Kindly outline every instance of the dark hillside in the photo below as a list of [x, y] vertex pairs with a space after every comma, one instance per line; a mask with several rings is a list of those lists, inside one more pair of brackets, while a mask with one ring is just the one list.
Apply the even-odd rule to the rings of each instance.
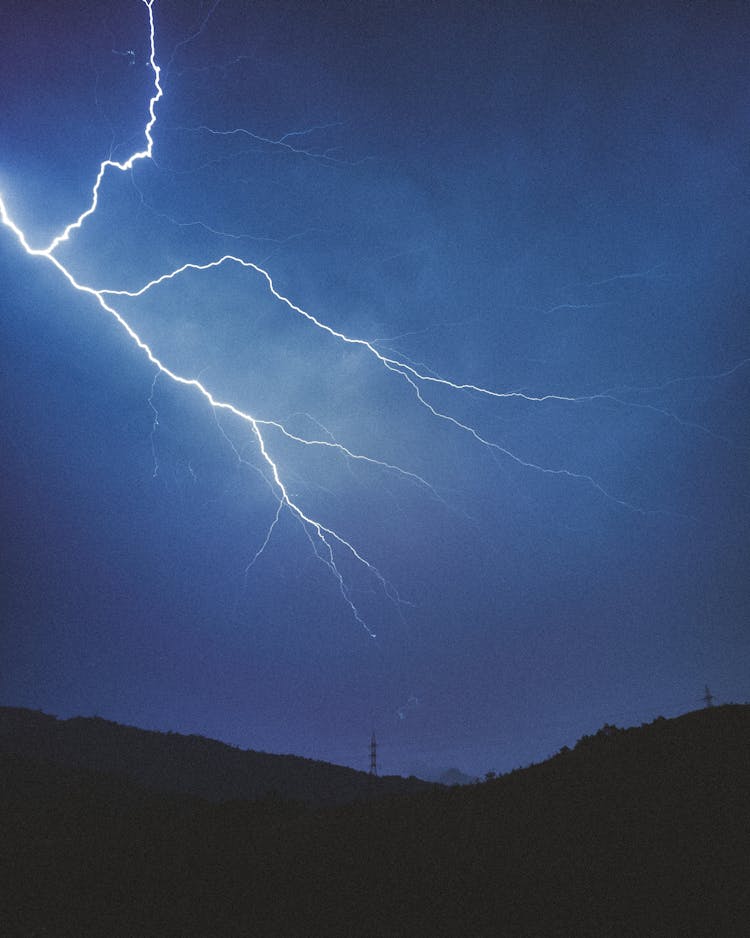
[[750, 805], [750, 706], [725, 706], [625, 731], [607, 727], [548, 761], [483, 784], [324, 809], [271, 799], [261, 802], [216, 804], [156, 795], [96, 775], [40, 766], [14, 757], [4, 759], [0, 789], [3, 811], [4, 883], [9, 887], [4, 934], [78, 936], [328, 936], [592, 936], [702, 936], [719, 938], [750, 935]]
[[61, 766], [111, 774], [159, 791], [184, 793], [215, 801], [264, 798], [272, 793], [278, 797], [323, 805], [336, 805], [359, 799], [417, 792], [430, 787], [420, 780], [389, 776], [373, 779], [366, 773], [324, 762], [288, 755], [278, 755], [239, 749], [205, 737], [155, 732], [122, 725], [95, 717], [64, 720], [37, 711], [0, 707], [0, 752]]

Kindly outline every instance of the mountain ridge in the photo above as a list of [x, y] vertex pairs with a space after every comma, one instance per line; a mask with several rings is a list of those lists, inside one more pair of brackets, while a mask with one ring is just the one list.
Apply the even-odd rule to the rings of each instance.
[[100, 773], [36, 762], [6, 751], [0, 759], [0, 880], [7, 885], [3, 935], [48, 935], [86, 938], [238, 938], [242, 936], [381, 938], [526, 938], [676, 938], [744, 938], [750, 931], [750, 862], [750, 705], [725, 705], [625, 729], [607, 725], [545, 761], [470, 786], [431, 786], [417, 793], [324, 806], [271, 797], [254, 801], [207, 802], [188, 795], [161, 794]]
[[243, 749], [204, 736], [142, 729], [95, 717], [76, 717], [61, 719], [49, 714], [24, 708], [0, 707], [0, 752], [74, 769], [82, 769], [125, 778], [140, 785], [157, 791], [191, 795], [211, 801], [256, 800], [270, 795], [317, 805], [343, 804], [354, 800], [413, 793], [429, 788], [430, 784], [419, 779], [396, 776], [375, 777], [348, 767], [298, 756]]

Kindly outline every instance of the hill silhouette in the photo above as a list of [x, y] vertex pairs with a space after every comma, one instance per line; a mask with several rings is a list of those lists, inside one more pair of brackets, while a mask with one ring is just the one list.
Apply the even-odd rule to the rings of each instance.
[[318, 805], [342, 804], [359, 799], [418, 792], [430, 786], [420, 780], [389, 776], [374, 778], [366, 773], [320, 761], [289, 755], [279, 755], [241, 749], [201, 736], [149, 731], [108, 721], [98, 717], [61, 720], [42, 712], [18, 708], [0, 707], [0, 752], [73, 769], [82, 769], [120, 777], [157, 791], [189, 794], [212, 801], [254, 800], [270, 796]]
[[750, 707], [734, 705], [695, 712], [628, 730], [607, 726], [547, 761], [477, 785], [441, 788], [331, 808], [313, 807], [275, 797], [253, 802], [210, 803], [191, 796], [164, 795], [91, 770], [65, 768], [6, 753], [0, 763], [5, 900], [3, 934], [85, 936], [344, 936], [627, 936], [746, 936], [750, 931], [748, 844], [750, 840]]

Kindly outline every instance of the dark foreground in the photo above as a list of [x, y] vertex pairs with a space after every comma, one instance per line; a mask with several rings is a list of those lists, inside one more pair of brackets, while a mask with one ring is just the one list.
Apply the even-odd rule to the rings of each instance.
[[187, 795], [151, 793], [126, 780], [4, 753], [0, 772], [2, 883], [1, 934], [9, 936], [153, 936], [157, 938], [201, 936], [554, 936], [741, 936], [750, 934], [750, 706], [725, 706], [629, 730], [604, 729], [544, 763], [483, 784], [324, 809], [271, 796], [261, 801], [214, 804]]

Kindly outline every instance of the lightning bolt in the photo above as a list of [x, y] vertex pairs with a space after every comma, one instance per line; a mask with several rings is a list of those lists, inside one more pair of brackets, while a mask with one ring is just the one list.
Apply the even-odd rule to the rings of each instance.
[[[434, 374], [430, 369], [379, 348], [375, 342], [338, 330], [279, 291], [268, 271], [252, 261], [230, 253], [206, 262], [187, 262], [131, 290], [81, 283], [56, 254], [98, 209], [102, 183], [108, 172], [128, 173], [138, 162], [153, 160], [154, 142], [152, 133], [157, 120], [157, 107], [164, 94], [156, 52], [153, 0], [142, 0], [148, 14], [149, 40], [149, 65], [153, 75], [153, 88], [148, 105], [148, 119], [143, 130], [145, 145], [122, 162], [109, 157], [100, 163], [87, 207], [44, 247], [33, 247], [24, 231], [15, 223], [0, 193], [0, 222], [12, 232], [24, 252], [53, 266], [73, 290], [90, 298], [116, 323], [156, 369], [148, 401], [153, 414], [151, 438], [155, 476], [159, 469], [154, 440], [159, 421], [154, 399], [156, 380], [162, 377], [199, 394], [211, 406], [219, 428], [240, 463], [260, 472], [277, 502], [275, 514], [260, 545], [246, 565], [246, 576], [266, 549], [284, 512], [297, 521], [309, 540], [314, 555], [328, 570], [353, 618], [370, 636], [375, 637], [358, 609], [340, 567], [339, 556], [348, 556], [376, 581], [390, 600], [401, 602], [396, 591], [379, 570], [349, 539], [307, 512], [290, 493], [289, 487], [269, 448], [268, 440], [277, 434], [298, 445], [329, 450], [347, 460], [367, 464], [379, 470], [394, 473], [440, 498], [431, 484], [417, 473], [380, 459], [353, 451], [326, 432], [323, 438], [293, 433], [280, 422], [254, 415], [231, 402], [220, 399], [198, 378], [177, 373], [137, 332], [115, 305], [117, 298], [137, 299], [190, 271], [203, 272], [228, 265], [238, 266], [263, 280], [270, 294], [289, 312], [338, 344], [356, 348], [374, 360], [403, 386], [431, 416], [463, 434], [487, 450], [510, 459], [523, 468], [584, 483], [618, 505], [637, 512], [645, 511], [610, 492], [590, 475], [563, 468], [544, 466], [522, 457], [484, 435], [478, 428], [432, 403], [427, 395], [429, 388], [495, 400], [518, 400], [534, 404], [577, 405], [604, 399], [622, 406], [650, 406], [622, 401], [613, 392], [576, 396], [551, 393], [532, 393], [524, 389], [503, 390]], [[222, 132], [203, 126], [191, 130], [214, 135], [242, 135], [316, 159], [331, 159], [327, 154], [297, 145], [296, 140], [306, 137], [321, 127], [288, 133], [276, 139], [263, 138], [240, 128]], [[262, 471], [245, 460], [218, 420], [221, 415], [232, 415], [247, 427], [259, 453]], [[202, 30], [218, 4], [217, 0], [198, 31]]]

